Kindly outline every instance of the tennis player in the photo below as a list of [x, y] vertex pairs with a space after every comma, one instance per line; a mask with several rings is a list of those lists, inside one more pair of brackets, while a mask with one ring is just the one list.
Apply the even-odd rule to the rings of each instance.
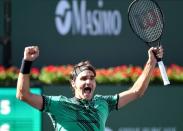
[[163, 47], [155, 48], [153, 47], [148, 50], [148, 59], [143, 71], [140, 76], [131, 88], [123, 92], [119, 92], [118, 94], [105, 96], [101, 95], [93, 95], [96, 88], [96, 83], [95, 78], [96, 74], [95, 69], [90, 63], [89, 61], [85, 61], [78, 63], [80, 64], [75, 65], [71, 73], [71, 77], [70, 81], [72, 88], [74, 92], [74, 95], [71, 99], [64, 95], [56, 96], [37, 95], [30, 92], [30, 77], [29, 75], [31, 67], [32, 62], [39, 56], [39, 50], [37, 46], [31, 46], [25, 48], [24, 52], [24, 56], [22, 62], [17, 84], [17, 92], [16, 97], [20, 100], [25, 102], [37, 109], [44, 112], [48, 113], [52, 120], [54, 127], [56, 131], [74, 131], [72, 130], [79, 131], [104, 131], [106, 121], [110, 112], [114, 110], [118, 110], [126, 105], [130, 102], [142, 96], [146, 90], [149, 84], [151, 76], [157, 62], [153, 52], [154, 52], [159, 59], [163, 57]]

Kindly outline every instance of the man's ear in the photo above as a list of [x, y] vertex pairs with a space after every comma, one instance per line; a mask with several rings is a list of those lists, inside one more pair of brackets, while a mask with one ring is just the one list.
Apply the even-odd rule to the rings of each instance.
[[71, 84], [74, 89], [75, 87], [75, 80], [71, 80]]

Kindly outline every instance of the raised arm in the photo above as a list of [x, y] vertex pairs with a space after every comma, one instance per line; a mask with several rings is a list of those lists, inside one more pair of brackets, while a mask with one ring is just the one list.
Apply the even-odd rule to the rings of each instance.
[[149, 84], [151, 76], [156, 65], [157, 61], [155, 57], [154, 56], [153, 52], [155, 52], [156, 56], [160, 58], [162, 58], [163, 54], [163, 48], [161, 47], [157, 48], [153, 48], [153, 47], [149, 49], [148, 53], [149, 57], [147, 62], [142, 73], [132, 87], [126, 91], [119, 93], [118, 109], [119, 108], [120, 108], [124, 106], [130, 102], [142, 96], [146, 90]]
[[39, 50], [37, 46], [29, 46], [31, 47], [26, 47], [24, 51], [24, 58], [23, 58], [21, 67], [20, 72], [18, 77], [17, 88], [16, 96], [17, 98], [18, 99], [25, 102], [34, 107], [38, 109], [42, 109], [43, 103], [43, 101], [42, 96], [34, 94], [33, 95], [30, 91], [30, 74], [31, 64], [39, 55]]

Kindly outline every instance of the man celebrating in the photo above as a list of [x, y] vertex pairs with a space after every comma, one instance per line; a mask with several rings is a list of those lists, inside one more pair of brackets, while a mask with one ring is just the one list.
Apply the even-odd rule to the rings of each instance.
[[24, 57], [23, 59], [17, 84], [17, 95], [16, 93], [17, 98], [27, 103], [35, 108], [48, 113], [52, 120], [54, 127], [56, 131], [70, 131], [74, 130], [81, 131], [79, 130], [90, 131], [104, 131], [106, 121], [109, 114], [112, 110], [118, 109], [124, 106], [130, 102], [142, 96], [146, 90], [149, 84], [151, 76], [156, 65], [157, 61], [154, 55], [155, 53], [157, 58], [162, 58], [163, 54], [163, 47], [155, 48], [150, 48], [148, 52], [148, 59], [143, 71], [140, 76], [131, 88], [118, 94], [114, 95], [109, 95], [105, 96], [101, 95], [93, 95], [96, 87], [96, 83], [95, 79], [96, 73], [94, 68], [89, 61], [85, 61], [78, 63], [80, 64], [75, 65], [71, 73], [70, 81], [72, 88], [74, 92], [74, 98], [69, 98], [63, 95], [57, 96], [42, 96], [33, 94], [29, 91], [30, 85], [30, 77], [29, 75], [31, 67], [32, 62], [39, 56], [39, 50], [37, 46], [31, 46], [25, 48], [24, 53]]

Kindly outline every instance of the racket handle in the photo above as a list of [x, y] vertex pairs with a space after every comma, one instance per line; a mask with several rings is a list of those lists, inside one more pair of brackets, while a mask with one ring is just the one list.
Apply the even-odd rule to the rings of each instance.
[[170, 82], [167, 75], [164, 64], [163, 65], [163, 61], [158, 61], [158, 64], [160, 71], [163, 81], [163, 82], [165, 86], [170, 84]]

